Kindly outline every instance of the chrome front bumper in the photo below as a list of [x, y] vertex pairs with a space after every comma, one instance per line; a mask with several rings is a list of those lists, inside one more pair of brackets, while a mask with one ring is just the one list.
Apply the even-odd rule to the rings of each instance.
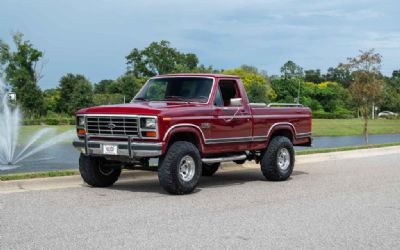
[[[132, 142], [131, 138], [127, 138], [127, 141], [110, 141], [90, 140], [90, 137], [86, 136], [84, 140], [77, 140], [73, 141], [73, 145], [77, 150], [86, 155], [107, 156], [122, 156], [130, 158], [158, 157], [162, 155], [162, 143], [144, 142]], [[118, 147], [116, 155], [103, 154], [103, 145], [117, 145]]]

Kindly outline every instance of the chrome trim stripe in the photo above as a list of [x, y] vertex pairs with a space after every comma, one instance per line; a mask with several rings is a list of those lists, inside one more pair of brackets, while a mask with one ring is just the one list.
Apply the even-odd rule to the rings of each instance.
[[273, 119], [280, 118], [296, 118], [311, 117], [310, 115], [304, 114], [292, 114], [288, 115], [253, 115], [254, 118], [269, 118]]
[[189, 120], [207, 119], [223, 119], [240, 118], [244, 119], [247, 118], [252, 118], [252, 116], [250, 115], [239, 115], [235, 116], [192, 116], [176, 117], [172, 117], [172, 120], [186, 120], [191, 119]]
[[172, 117], [172, 120], [190, 119], [194, 120], [203, 119], [221, 119], [240, 118], [268, 118], [272, 119], [283, 118], [297, 118], [310, 117], [310, 115], [302, 114], [297, 114], [299, 115], [294, 114], [292, 115], [247, 115], [227, 116], [194, 116], [176, 117]]
[[295, 128], [292, 123], [286, 122], [280, 122], [278, 123], [274, 123], [269, 129], [268, 134], [267, 132], [267, 137], [270, 137], [270, 134], [273, 128], [280, 125], [288, 125], [292, 127], [295, 134], [296, 136], [297, 134], [297, 132]]
[[253, 141], [253, 137], [232, 137], [230, 138], [222, 138], [210, 139], [206, 139], [206, 144], [211, 144], [226, 143], [243, 142], [249, 142]]
[[224, 138], [210, 139], [206, 139], [206, 144], [213, 144], [226, 143], [243, 142], [247, 142], [262, 141], [267, 140], [267, 137], [265, 136], [257, 136], [251, 137], [240, 137]]
[[239, 118], [244, 119], [248, 119], [253, 117], [250, 115], [237, 115], [235, 116], [217, 116], [216, 119], [237, 119]]
[[165, 134], [163, 138], [163, 141], [165, 141], [168, 135], [174, 128], [181, 127], [190, 126], [188, 127], [193, 127], [199, 130], [201, 134], [204, 141], [206, 141], [204, 134], [200, 127], [196, 125], [189, 123], [180, 123], [182, 124], [177, 124], [170, 127]]
[[172, 120], [185, 120], [189, 119], [191, 120], [206, 119], [212, 119], [215, 117], [211, 116], [185, 116], [181, 117], [171, 117]]
[[298, 134], [295, 128], [292, 123], [286, 122], [282, 122], [278, 123], [274, 123], [270, 128], [268, 132], [267, 136], [259, 136], [239, 137], [217, 138], [210, 139], [206, 139], [203, 132], [200, 127], [194, 124], [188, 123], [183, 123], [174, 125], [170, 127], [167, 131], [164, 136], [163, 141], [165, 141], [168, 135], [174, 128], [179, 127], [183, 127], [187, 126], [189, 127], [193, 127], [199, 130], [206, 145], [207, 144], [217, 144], [224, 143], [245, 142], [265, 141], [268, 139], [273, 128], [279, 125], [288, 125], [292, 127], [295, 133], [295, 137], [298, 138], [302, 138], [311, 136], [311, 132], [309, 133], [300, 133]]
[[298, 139], [310, 137], [312, 136], [312, 133], [310, 132], [308, 133], [302, 133], [296, 134], [296, 138], [300, 138]]
[[263, 141], [268, 139], [268, 137], [266, 136], [254, 136], [253, 139], [253, 141]]

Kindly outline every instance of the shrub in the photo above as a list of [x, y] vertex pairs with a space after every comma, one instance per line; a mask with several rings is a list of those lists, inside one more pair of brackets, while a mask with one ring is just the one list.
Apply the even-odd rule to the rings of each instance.
[[23, 125], [39, 125], [41, 124], [41, 120], [39, 119], [24, 119], [22, 122]]
[[322, 111], [314, 111], [312, 114], [314, 119], [349, 119], [354, 118], [354, 114], [350, 112], [339, 111], [337, 112], [330, 113]]
[[60, 120], [56, 118], [45, 118], [43, 121], [44, 124], [49, 125], [58, 125], [60, 124]]
[[76, 118], [69, 118], [68, 120], [68, 124], [71, 125], [76, 125]]
[[22, 121], [22, 125], [75, 125], [76, 123], [76, 118], [73, 116], [68, 115], [64, 114], [59, 114], [52, 112], [47, 112], [49, 113], [45, 116], [40, 118], [27, 118]]

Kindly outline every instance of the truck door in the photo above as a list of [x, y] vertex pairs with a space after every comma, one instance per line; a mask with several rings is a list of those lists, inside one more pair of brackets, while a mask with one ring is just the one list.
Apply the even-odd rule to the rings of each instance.
[[224, 146], [235, 145], [237, 149], [243, 148], [247, 148], [249, 143], [251, 142], [252, 131], [251, 116], [247, 103], [239, 105], [230, 102], [232, 98], [242, 98], [237, 81], [233, 79], [219, 79], [218, 86], [214, 103], [213, 117], [212, 121], [211, 138], [208, 142], [215, 144], [224, 144]]

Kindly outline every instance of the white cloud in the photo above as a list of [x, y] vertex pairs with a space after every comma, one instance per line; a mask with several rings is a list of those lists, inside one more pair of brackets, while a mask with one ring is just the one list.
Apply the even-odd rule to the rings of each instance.
[[21, 30], [38, 48], [46, 50], [49, 62], [45, 70], [44, 87], [54, 87], [62, 75], [69, 72], [82, 72], [95, 82], [104, 78], [115, 78], [125, 70], [125, 57], [133, 47], [143, 48], [153, 41], [168, 40], [180, 50], [194, 52], [199, 55], [201, 63], [210, 64], [220, 68], [234, 67], [244, 63], [261, 67], [271, 73], [277, 73], [285, 60], [292, 59], [304, 68], [319, 68], [323, 70], [342, 61], [347, 57], [357, 54], [358, 50], [373, 47], [384, 55], [384, 63], [388, 71], [399, 67], [399, 30], [400, 16], [397, 12], [400, 7], [399, 2], [394, 0], [370, 1], [334, 0], [330, 1], [310, 0], [306, 1], [282, 0], [234, 0], [228, 1], [212, 0], [194, 1], [174, 0], [168, 1], [158, 0], [154, 1], [146, 0], [136, 1], [126, 0], [106, 1], [91, 0], [83, 1], [75, 0], [63, 1], [41, 0], [21, 3], [10, 0], [3, 0], [0, 30], [1, 38], [7, 37], [10, 30]]
[[400, 49], [400, 32], [392, 32], [388, 33], [382, 32], [367, 32], [364, 39], [360, 42], [360, 46], [362, 47], [369, 48], [390, 49]]

